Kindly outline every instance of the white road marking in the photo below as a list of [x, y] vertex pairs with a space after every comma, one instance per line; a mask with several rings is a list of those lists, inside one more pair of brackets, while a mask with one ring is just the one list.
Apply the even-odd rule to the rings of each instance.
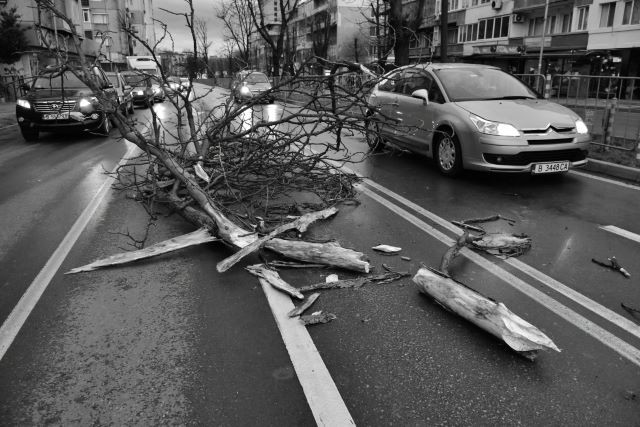
[[619, 186], [638, 191], [640, 191], [640, 186], [626, 183], [612, 179], [607, 178], [596, 175], [586, 173], [573, 170], [568, 173], [573, 174], [583, 177]]
[[289, 318], [287, 313], [295, 307], [289, 296], [273, 289], [269, 283], [260, 278], [260, 283], [269, 303], [271, 309], [310, 408], [318, 426], [354, 426], [355, 424], [341, 396], [306, 328], [299, 318]]
[[605, 226], [600, 226], [599, 228], [606, 231], [613, 233], [639, 243], [640, 243], [640, 235], [631, 232], [615, 226], [609, 225]]
[[8, 125], [0, 128], [0, 131], [6, 129], [16, 126], [18, 126], [17, 122], [16, 124]]
[[132, 157], [133, 157], [138, 148], [132, 144], [127, 152], [106, 179], [50, 257], [0, 328], [0, 361], [3, 358], [32, 311], [70, 251], [108, 193], [115, 179], [114, 173]]
[[[463, 248], [461, 254], [515, 288], [532, 299], [607, 346], [636, 365], [640, 368], [640, 350], [631, 345], [592, 322], [500, 267], [467, 248]], [[369, 189], [361, 186], [361, 190], [368, 196], [417, 227], [449, 246], [453, 245], [454, 240], [425, 223], [413, 215]]]
[[[635, 336], [640, 338], [640, 326], [624, 317], [590, 299], [578, 292], [534, 268], [514, 258], [508, 258], [505, 262], [559, 293], [579, 304], [605, 319]], [[442, 227], [452, 231], [457, 236], [463, 233], [461, 229], [449, 222], [405, 198], [368, 179], [364, 179], [365, 183], [431, 220]], [[432, 231], [433, 227], [429, 226]]]

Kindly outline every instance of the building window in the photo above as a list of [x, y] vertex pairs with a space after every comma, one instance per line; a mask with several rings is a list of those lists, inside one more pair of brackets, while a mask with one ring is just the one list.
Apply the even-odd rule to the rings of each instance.
[[557, 18], [555, 15], [553, 16], [548, 17], [545, 30], [545, 34], [554, 34], [556, 31], [556, 26]]
[[634, 0], [630, 1], [626, 1], [625, 4], [622, 23], [623, 25], [627, 25], [631, 24], [632, 25], [640, 23], [640, 0]]
[[96, 13], [92, 14], [92, 20], [94, 24], [108, 24], [108, 15], [106, 14], [99, 14]]
[[274, 21], [277, 22], [278, 20], [278, 0], [274, 0], [273, 6], [274, 12]]
[[615, 14], [615, 10], [616, 2], [611, 2], [609, 3], [605, 3], [601, 5], [601, 10], [600, 27], [612, 27]]
[[528, 36], [538, 36], [542, 35], [543, 25], [543, 17], [537, 17], [529, 20], [529, 27]]
[[571, 16], [570, 14], [566, 14], [562, 16], [562, 23], [561, 32], [563, 33], [567, 33], [571, 31]]
[[451, 11], [458, 10], [459, 8], [459, 0], [449, 0], [448, 6], [448, 10]]
[[471, 4], [472, 8], [473, 6], [477, 6], [478, 4], [478, 0], [471, 0]]
[[85, 30], [84, 32], [85, 38], [89, 39], [93, 39], [93, 35], [91, 30]]
[[91, 17], [90, 10], [88, 9], [84, 9], [82, 10], [83, 16], [83, 21], [86, 23], [90, 23], [91, 21]]
[[577, 9], [578, 13], [578, 17], [577, 28], [578, 31], [583, 31], [587, 29], [588, 18], [589, 10], [589, 6], [585, 6]]
[[[477, 40], [487, 39], [491, 39], [503, 37], [508, 37], [509, 31], [509, 15], [505, 16], [487, 19], [479, 21], [477, 29]], [[472, 28], [472, 37], [471, 41], [475, 40], [476, 29]]]

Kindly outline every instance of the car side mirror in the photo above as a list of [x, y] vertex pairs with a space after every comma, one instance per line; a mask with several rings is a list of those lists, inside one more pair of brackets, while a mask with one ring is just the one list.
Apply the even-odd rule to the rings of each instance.
[[31, 91], [30, 90], [30, 85], [28, 83], [24, 83], [20, 85], [20, 88], [25, 92]]
[[110, 89], [114, 88], [113, 84], [109, 83], [105, 83], [107, 84], [104, 84], [103, 88], [106, 89]]
[[420, 99], [423, 99], [423, 105], [428, 105], [429, 103], [429, 95], [427, 90], [425, 89], [419, 89], [411, 93], [412, 97]]

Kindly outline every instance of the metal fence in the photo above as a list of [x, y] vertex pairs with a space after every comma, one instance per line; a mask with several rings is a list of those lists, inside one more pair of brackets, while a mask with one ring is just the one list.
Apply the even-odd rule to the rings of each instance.
[[602, 76], [583, 75], [567, 73], [554, 75], [526, 74], [517, 76], [532, 88], [548, 99], [572, 109], [584, 119], [594, 137], [594, 143], [607, 149], [614, 149], [624, 151], [637, 151], [636, 159], [640, 163], [640, 78], [636, 77]]

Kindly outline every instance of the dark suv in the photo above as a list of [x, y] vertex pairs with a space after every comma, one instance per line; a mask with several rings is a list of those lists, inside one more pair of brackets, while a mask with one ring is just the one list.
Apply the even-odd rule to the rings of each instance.
[[[111, 124], [105, 112], [96, 95], [78, 76], [82, 70], [73, 70], [68, 67], [61, 67], [45, 71], [37, 76], [30, 87], [26, 87], [27, 92], [25, 96], [17, 100], [16, 109], [17, 120], [25, 140], [34, 142], [38, 139], [40, 131], [59, 131], [69, 129], [77, 129], [85, 131], [96, 131], [106, 136], [111, 131]], [[97, 83], [102, 89], [105, 97], [115, 99], [116, 94], [104, 71], [97, 67], [92, 67], [91, 71]]]

